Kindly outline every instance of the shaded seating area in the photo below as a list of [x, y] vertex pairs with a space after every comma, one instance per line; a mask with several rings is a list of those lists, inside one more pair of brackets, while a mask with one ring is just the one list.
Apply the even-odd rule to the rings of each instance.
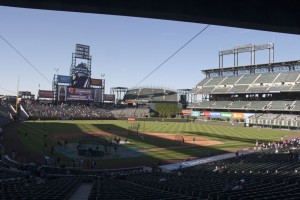
[[[275, 199], [282, 198], [286, 195], [296, 198], [299, 193], [300, 187], [298, 183], [300, 177], [298, 171], [300, 168], [300, 163], [295, 155], [291, 160], [291, 155], [285, 152], [288, 149], [283, 149], [276, 155], [273, 150], [269, 149], [261, 153], [256, 153], [248, 155], [216, 162], [204, 164], [189, 168], [181, 169], [182, 176], [176, 172], [164, 174], [158, 173], [152, 173], [129, 176], [128, 180], [138, 184], [166, 191], [171, 191], [177, 194], [181, 194], [202, 199], [252, 199], [257, 198], [262, 199], [271, 197]], [[242, 189], [237, 187], [242, 179], [244, 181]], [[161, 177], [164, 177], [166, 181], [160, 182]], [[221, 166], [220, 170], [216, 171], [216, 166]], [[296, 156], [299, 153], [294, 152]]]
[[1, 167], [0, 168], [0, 199], [62, 199], [68, 199], [73, 192], [78, 186], [82, 181], [82, 177], [66, 176], [60, 176], [46, 175], [43, 179], [27, 171], [23, 171], [13, 170]]
[[147, 199], [151, 200], [156, 199], [164, 199], [168, 200], [175, 199], [197, 199], [192, 197], [167, 191], [138, 184], [124, 180], [118, 179], [107, 179], [105, 180], [97, 179], [94, 184], [88, 200], [109, 199]]
[[[0, 196], [4, 199], [69, 199], [77, 188], [85, 182], [92, 184], [92, 188], [89, 194], [89, 200], [104, 199], [163, 199], [167, 200], [176, 199], [265, 199], [297, 199], [299, 195], [300, 167], [299, 154], [300, 156], [300, 140], [295, 138], [279, 142], [267, 143], [267, 142], [259, 144], [259, 148], [256, 152], [246, 155], [238, 154], [233, 158], [197, 165], [192, 167], [182, 168], [166, 173], [155, 171], [145, 171], [141, 168], [115, 171], [101, 171], [93, 173], [95, 171], [86, 171], [80, 175], [57, 175], [55, 171], [47, 170], [43, 168], [47, 175], [44, 179], [37, 181], [36, 176], [28, 176], [28, 173], [4, 168], [0, 168]], [[279, 148], [276, 144], [282, 144]], [[278, 149], [277, 153], [274, 149]]]
[[7, 124], [12, 120], [11, 117], [9, 109], [9, 107], [8, 103], [4, 102], [0, 102], [0, 127], [5, 125], [6, 124]]

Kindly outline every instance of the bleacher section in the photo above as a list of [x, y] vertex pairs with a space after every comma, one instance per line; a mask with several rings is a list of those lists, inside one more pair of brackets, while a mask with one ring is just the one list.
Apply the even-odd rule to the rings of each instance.
[[284, 92], [289, 91], [289, 89], [293, 86], [289, 85], [279, 85], [275, 86], [270, 86], [267, 90], [267, 91], [274, 92]]
[[[278, 154], [274, 154], [274, 145], [271, 144], [268, 148], [265, 148], [264, 153], [255, 153], [234, 158], [204, 164], [179, 170], [178, 173], [169, 173], [165, 174], [157, 173], [148, 173], [129, 176], [127, 180], [140, 186], [141, 185], [146, 187], [155, 188], [161, 191], [171, 191], [171, 192], [201, 199], [215, 200], [220, 199], [228, 200], [239, 199], [298, 199], [300, 185], [298, 185], [300, 164], [297, 157], [291, 157], [290, 154], [283, 153], [288, 151], [288, 148], [280, 149]], [[293, 142], [289, 146], [297, 145], [299, 141]], [[299, 150], [297, 149], [293, 154], [298, 155]], [[163, 177], [165, 181], [161, 182], [159, 180]], [[182, 175], [178, 175], [179, 171]]]
[[253, 83], [257, 78], [260, 74], [253, 74], [255, 75], [250, 74], [246, 74], [235, 84], [238, 85], [248, 85]]
[[296, 101], [293, 105], [291, 109], [291, 110], [296, 111], [300, 111], [300, 101]]
[[214, 91], [215, 87], [214, 86], [210, 86], [208, 87], [202, 87], [198, 92], [206, 94], [204, 93], [211, 93], [213, 89]]
[[145, 117], [150, 115], [150, 110], [149, 108], [145, 108], [139, 107], [141, 108], [129, 108], [117, 109], [111, 110], [111, 111], [115, 117]]
[[272, 102], [268, 108], [268, 110], [286, 110], [291, 107], [289, 106], [292, 105], [294, 101], [272, 101]]
[[233, 76], [228, 76], [219, 84], [222, 85], [234, 85], [242, 76], [235, 75]]
[[[92, 183], [92, 188], [88, 198], [90, 200], [103, 199], [159, 199], [163, 200], [180, 199], [210, 199], [208, 200], [227, 199], [299, 199], [300, 190], [299, 179], [300, 162], [298, 161], [299, 147], [299, 139], [291, 139], [286, 142], [286, 144], [279, 148], [278, 153], [274, 153], [276, 148], [274, 143], [266, 144], [263, 146], [259, 143], [259, 151], [249, 154], [223, 160], [205, 163], [185, 168], [180, 168], [169, 173], [153, 172], [141, 172], [125, 174], [113, 173], [106, 173], [102, 175], [95, 176], [91, 175], [79, 176], [69, 175], [55, 175], [47, 174], [45, 179], [29, 175], [23, 172], [1, 168], [0, 177], [0, 195], [1, 199], [69, 199], [80, 184], [87, 181]], [[95, 172], [90, 171], [92, 175]]]
[[145, 88], [141, 89], [138, 97], [139, 99], [150, 100], [152, 97], [153, 99], [154, 94], [154, 90], [150, 88]]
[[252, 101], [249, 105], [249, 106], [245, 108], [248, 110], [261, 110], [266, 108], [266, 106], [271, 102], [269, 101]]
[[139, 89], [132, 89], [128, 90], [126, 94], [124, 96], [124, 101], [166, 101], [170, 101], [174, 102], [178, 101], [177, 96], [177, 92], [172, 90], [167, 89], [155, 88], [141, 88]]
[[228, 108], [233, 109], [244, 109], [249, 103], [250, 105], [250, 101], [235, 101], [226, 108], [230, 109]]
[[231, 104], [231, 101], [219, 101], [215, 102], [212, 106], [211, 104], [211, 108], [215, 108], [222, 109], [227, 108], [227, 105]]
[[106, 119], [113, 118], [113, 114], [108, 110], [101, 107], [95, 106], [89, 106], [77, 104], [73, 104], [47, 105], [41, 104], [35, 103], [37, 104], [24, 104], [22, 105], [23, 107], [26, 111], [29, 116], [33, 119], [49, 118], [54, 119], [68, 118], [69, 119]]
[[216, 87], [212, 92], [213, 94], [220, 93], [224, 93], [228, 92], [231, 88], [232, 87]]
[[273, 73], [251, 74], [238, 75], [222, 76], [218, 76], [210, 78], [206, 78], [197, 85], [198, 90], [197, 93], [209, 94], [210, 93], [214, 94], [231, 93], [253, 93], [258, 92], [256, 93], [267, 92], [281, 92], [296, 91], [300, 91], [300, 71], [292, 71], [288, 72], [277, 72]]
[[75, 190], [82, 181], [82, 177], [66, 176], [60, 176], [44, 175], [48, 177], [43, 178], [35, 176], [29, 172], [25, 172], [21, 171], [8, 169], [1, 166], [0, 169], [0, 199], [34, 199], [69, 199], [74, 190]]
[[300, 91], [300, 83], [296, 84], [289, 90], [294, 91]]
[[249, 86], [250, 85], [237, 85], [235, 86], [228, 91], [230, 93], [245, 93], [247, 90]]
[[299, 122], [300, 118], [299, 120], [299, 115], [295, 115], [289, 114], [291, 115], [287, 114], [282, 114], [278, 116], [277, 119], [284, 120], [298, 120]]
[[275, 110], [282, 111], [295, 110], [300, 111], [300, 102], [298, 101], [205, 101], [196, 103], [190, 105], [190, 108], [207, 108], [211, 109], [232, 110], [238, 109], [236, 110]]
[[256, 117], [256, 118], [261, 119], [275, 119], [279, 117], [279, 114], [265, 113], [263, 114], [262, 114]]
[[[190, 106], [186, 107], [195, 111], [200, 111], [201, 116], [198, 119], [210, 118], [207, 112], [204, 116], [204, 111], [242, 113], [246, 114], [243, 122], [247, 123], [246, 119], [248, 114], [257, 113], [281, 113], [287, 115], [291, 114], [298, 115], [300, 114], [300, 72], [298, 65], [299, 61], [289, 61], [291, 62], [277, 63], [270, 63], [260, 66], [254, 65], [235, 67], [210, 69], [201, 71], [207, 76], [211, 78], [206, 78], [197, 85], [197, 90], [193, 90], [194, 94], [202, 94], [203, 101], [207, 101]], [[290, 127], [293, 129], [300, 127], [300, 118], [296, 120], [291, 120], [278, 118], [274, 119], [268, 119], [256, 118], [256, 121], [252, 118], [255, 122], [251, 124], [266, 126], [277, 126], [274, 128]], [[231, 119], [242, 118], [241, 115], [237, 114]], [[223, 121], [228, 118], [221, 116], [219, 119]], [[291, 71], [280, 71], [287, 69], [288, 66]], [[219, 113], [213, 113], [213, 115], [220, 115]], [[284, 65], [281, 69], [280, 64]]]
[[219, 84], [225, 77], [213, 77], [213, 78], [209, 80], [209, 81], [204, 84], [204, 86], [215, 86]]
[[263, 92], [267, 90], [268, 86], [251, 86], [253, 87], [249, 87], [247, 90], [247, 93], [254, 93], [259, 92], [257, 93]]
[[223, 111], [230, 110], [255, 110], [260, 111], [258, 110], [273, 111], [300, 111], [300, 101], [202, 101], [204, 102], [199, 102], [191, 104], [188, 106], [189, 108], [210, 109], [219, 109]]
[[[182, 165], [174, 170], [167, 173], [162, 172], [158, 169], [153, 168], [152, 172], [137, 168], [127, 171], [119, 170], [96, 171], [98, 170], [78, 170], [74, 168], [58, 168], [54, 167], [49, 171], [46, 166], [34, 168], [28, 168], [24, 167], [23, 171], [5, 168], [0, 165], [0, 199], [22, 199], [26, 200], [33, 199], [71, 199], [78, 187], [84, 183], [93, 185], [88, 197], [89, 200], [128, 199], [141, 199], [150, 200], [157, 199], [166, 200], [177, 199], [198, 200], [205, 199], [210, 200], [267, 199], [290, 199], [294, 200], [299, 199], [300, 191], [299, 178], [300, 168], [299, 156], [300, 154], [300, 141], [297, 137], [289, 139], [285, 137], [283, 141], [261, 141], [260, 140], [257, 147], [248, 149], [248, 153], [244, 155], [242, 151], [238, 150], [239, 154], [227, 153], [219, 156], [224, 160], [217, 160], [210, 157], [206, 158], [206, 162], [196, 164], [194, 160], [182, 162]], [[276, 120], [282, 116], [278, 114], [264, 114], [258, 117], [261, 120], [271, 119]], [[62, 175], [67, 173], [67, 171], [78, 175]], [[228, 154], [231, 155], [224, 159]], [[56, 173], [60, 171], [63, 173]]]
[[177, 93], [173, 91], [169, 90], [166, 90], [165, 93], [166, 93], [165, 97], [165, 101], [177, 101]]
[[122, 180], [114, 179], [108, 180], [110, 179], [104, 180], [99, 179], [95, 181], [93, 186], [92, 191], [89, 197], [89, 200], [108, 199], [122, 200], [125, 199], [150, 199], [148, 200], [157, 199], [184, 199], [182, 200], [189, 199], [198, 199], [181, 194], [177, 194], [173, 192], [169, 191], [162, 190], [158, 188], [154, 188], [140, 184], [137, 184], [133, 182]]
[[211, 108], [212, 106], [215, 102], [213, 101], [204, 101], [200, 103], [199, 106], [201, 108]]
[[128, 90], [126, 94], [124, 95], [124, 99], [131, 99], [129, 100], [137, 99], [137, 98], [139, 94], [139, 89], [131, 89], [133, 90]]
[[257, 78], [259, 79], [256, 79], [254, 83], [260, 83], [258, 84], [265, 83], [272, 83], [274, 80], [279, 74], [280, 73], [266, 73], [262, 74], [259, 74], [261, 75]]
[[210, 79], [213, 79], [211, 78], [206, 78], [204, 79], [200, 82], [196, 85], [198, 86], [202, 86], [206, 84]]
[[284, 72], [280, 73], [280, 75], [275, 79], [273, 83], [279, 83], [292, 82], [296, 82], [296, 80], [297, 80], [299, 76], [299, 72], [297, 71], [292, 71], [288, 72]]
[[152, 93], [153, 91], [153, 99], [152, 97], [153, 101], [164, 101], [165, 99], [165, 93], [163, 89], [153, 89]]

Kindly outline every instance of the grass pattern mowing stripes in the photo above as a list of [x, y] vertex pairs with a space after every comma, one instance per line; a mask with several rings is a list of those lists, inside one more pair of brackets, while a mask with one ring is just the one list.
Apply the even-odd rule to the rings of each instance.
[[[219, 153], [227, 151], [231, 149], [246, 147], [251, 147], [255, 145], [255, 140], [257, 139], [261, 142], [266, 142], [279, 140], [281, 136], [287, 137], [288, 135], [299, 134], [299, 132], [256, 128], [248, 128], [227, 126], [187, 123], [165, 122], [150, 122], [138, 121], [132, 122], [116, 120], [92, 120], [62, 121], [33, 121], [23, 122], [42, 130], [39, 132], [30, 130], [27, 128], [19, 128], [20, 132], [26, 131], [31, 133], [30, 140], [22, 141], [33, 151], [39, 151], [43, 145], [43, 131], [45, 126], [46, 133], [50, 135], [56, 132], [71, 134], [75, 132], [96, 131], [127, 131], [128, 127], [133, 124], [140, 124], [140, 132], [169, 133], [186, 136], [191, 135], [224, 142], [222, 144], [206, 147], [189, 147], [180, 149], [167, 149], [160, 151], [146, 153], [152, 158], [165, 159], [175, 159], [193, 156], [197, 157], [208, 156], [215, 153]], [[173, 145], [171, 142], [167, 142], [162, 140], [153, 138], [146, 141], [141, 140], [138, 138], [132, 138], [135, 147], [152, 148], [165, 148]], [[54, 143], [57, 141], [49, 141], [49, 145]]]

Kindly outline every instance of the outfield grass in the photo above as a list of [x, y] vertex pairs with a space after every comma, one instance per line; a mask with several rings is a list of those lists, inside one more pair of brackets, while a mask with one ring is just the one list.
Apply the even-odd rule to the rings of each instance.
[[[209, 125], [203, 124], [186, 123], [164, 122], [132, 122], [116, 120], [102, 120], [62, 121], [28, 121], [18, 128], [19, 132], [19, 136], [24, 147], [35, 153], [42, 155], [45, 153], [49, 154], [51, 145], [55, 145], [56, 141], [51, 138], [51, 135], [57, 132], [70, 135], [69, 142], [77, 142], [83, 139], [81, 138], [72, 137], [72, 133], [80, 132], [95, 131], [122, 132], [127, 133], [127, 129], [133, 124], [140, 123], [140, 132], [166, 133], [170, 133], [183, 136], [190, 135], [202, 137], [222, 142], [223, 144], [203, 147], [193, 146], [180, 149], [165, 149], [161, 151], [153, 152], [147, 152], [143, 158], [117, 159], [113, 160], [101, 161], [101, 166], [110, 166], [109, 163], [121, 164], [128, 163], [137, 163], [136, 159], [140, 162], [148, 163], [154, 160], [159, 160], [166, 161], [182, 159], [189, 157], [204, 157], [227, 152], [231, 150], [246, 147], [253, 147], [257, 138], [261, 142], [266, 142], [280, 140], [281, 135], [285, 137], [295, 134], [299, 134], [299, 132], [278, 130], [255, 128], [249, 128], [226, 126]], [[156, 137], [148, 137], [144, 140], [134, 135], [129, 135], [128, 138], [131, 142], [131, 146], [141, 148], [166, 148], [174, 146], [173, 140], [166, 140]], [[63, 160], [67, 162], [70, 161], [63, 156], [55, 154]], [[48, 147], [44, 153], [44, 144], [46, 140]], [[105, 139], [98, 136], [96, 142]], [[44, 139], [44, 129], [48, 136]], [[24, 137], [25, 131], [29, 136]], [[34, 129], [28, 127], [28, 126], [36, 128]], [[123, 134], [121, 137], [124, 138]]]

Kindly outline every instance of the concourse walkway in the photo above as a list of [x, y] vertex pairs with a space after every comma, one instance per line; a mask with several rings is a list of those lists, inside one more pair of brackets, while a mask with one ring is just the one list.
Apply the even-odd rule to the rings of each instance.
[[70, 199], [71, 200], [88, 200], [88, 198], [92, 188], [92, 183], [82, 183], [78, 188], [73, 194]]

